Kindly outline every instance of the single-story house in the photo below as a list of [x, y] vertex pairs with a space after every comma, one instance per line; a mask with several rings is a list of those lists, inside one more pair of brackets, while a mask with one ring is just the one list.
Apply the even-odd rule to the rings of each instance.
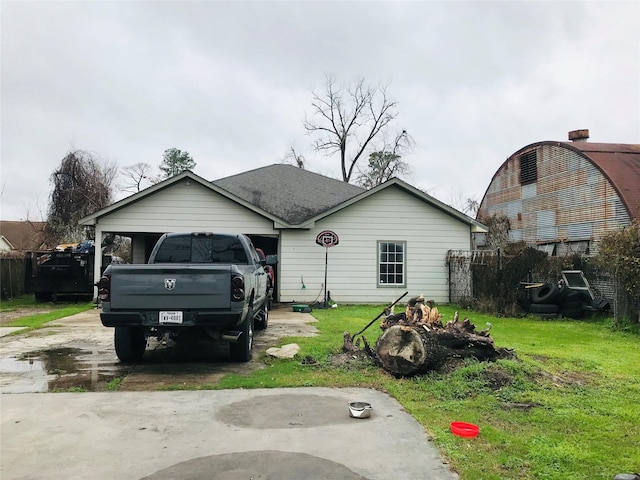
[[[116, 234], [131, 237], [133, 263], [144, 263], [161, 233], [180, 231], [202, 231], [244, 233], [267, 254], [277, 254], [275, 301], [312, 303], [324, 300], [325, 278], [329, 298], [338, 303], [389, 303], [407, 290], [411, 295], [423, 293], [429, 298], [441, 303], [449, 302], [449, 286], [446, 259], [448, 250], [467, 250], [472, 248], [473, 233], [487, 231], [484, 225], [401, 180], [394, 179], [369, 190], [286, 164], [275, 164], [210, 182], [187, 170], [81, 219], [82, 225], [95, 227], [96, 251], [101, 251], [103, 234]], [[337, 235], [338, 244], [330, 247], [318, 245], [319, 235], [327, 230]]]
[[640, 144], [588, 143], [589, 130], [569, 131], [569, 142], [544, 141], [525, 146], [508, 157], [495, 173], [480, 204], [477, 219], [499, 214], [507, 216], [510, 224], [509, 241], [521, 241], [545, 251], [550, 255], [563, 255], [569, 253], [595, 253], [600, 238], [610, 232], [635, 222], [640, 222]]
[[29, 251], [35, 251], [52, 248], [47, 244], [46, 237], [46, 222], [24, 221], [6, 221], [2, 220], [0, 223], [0, 251], [23, 253]]

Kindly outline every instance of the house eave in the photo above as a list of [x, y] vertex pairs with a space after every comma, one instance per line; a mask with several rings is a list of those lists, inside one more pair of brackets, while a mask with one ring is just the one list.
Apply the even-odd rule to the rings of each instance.
[[141, 200], [146, 197], [182, 181], [193, 181], [210, 190], [225, 197], [242, 206], [274, 222], [274, 227], [276, 224], [283, 225], [279, 228], [288, 228], [288, 224], [278, 217], [263, 210], [222, 188], [221, 188], [188, 170], [123, 199], [95, 212], [90, 215], [80, 219], [79, 224], [86, 226], [93, 226], [97, 225], [99, 218], [103, 217]]
[[393, 178], [388, 181], [362, 193], [322, 213], [315, 216], [300, 224], [300, 227], [307, 228], [312, 228], [316, 222], [332, 214], [360, 201], [385, 189], [394, 186], [403, 190], [417, 198], [470, 226], [473, 233], [481, 232], [485, 233], [489, 231], [488, 227], [450, 206], [443, 203], [435, 198], [397, 178]]

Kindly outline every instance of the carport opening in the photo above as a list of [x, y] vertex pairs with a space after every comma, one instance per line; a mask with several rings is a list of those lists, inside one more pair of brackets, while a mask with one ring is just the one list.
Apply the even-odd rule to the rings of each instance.
[[[266, 255], [278, 255], [278, 237], [273, 237], [257, 235], [248, 235], [252, 242], [254, 247], [262, 249]], [[278, 297], [278, 282], [276, 281], [273, 292], [273, 296], [274, 302]], [[278, 265], [273, 265], [274, 270], [275, 278], [278, 279]]]

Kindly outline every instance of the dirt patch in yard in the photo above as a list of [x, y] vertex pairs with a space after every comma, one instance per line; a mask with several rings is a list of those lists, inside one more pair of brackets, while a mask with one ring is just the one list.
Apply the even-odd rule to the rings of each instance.
[[54, 309], [47, 307], [34, 307], [32, 308], [16, 308], [15, 310], [7, 311], [0, 311], [0, 326], [4, 326], [9, 324], [16, 319], [28, 316], [39, 314], [48, 313]]

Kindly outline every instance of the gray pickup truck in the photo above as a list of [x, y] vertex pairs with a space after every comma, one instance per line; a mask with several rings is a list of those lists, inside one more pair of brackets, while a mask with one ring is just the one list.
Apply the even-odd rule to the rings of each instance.
[[195, 233], [167, 233], [160, 238], [152, 251], [148, 264], [109, 264], [98, 284], [98, 297], [102, 303], [101, 321], [104, 326], [115, 327], [114, 342], [117, 356], [124, 363], [141, 362], [149, 337], [163, 338], [169, 335], [174, 341], [187, 340], [195, 341], [205, 338], [230, 342], [231, 359], [244, 363], [252, 358], [253, 335], [254, 329], [265, 329], [268, 322], [269, 294], [267, 290], [267, 275], [263, 266], [276, 263], [274, 255], [262, 261], [249, 239], [244, 235], [199, 232]]

